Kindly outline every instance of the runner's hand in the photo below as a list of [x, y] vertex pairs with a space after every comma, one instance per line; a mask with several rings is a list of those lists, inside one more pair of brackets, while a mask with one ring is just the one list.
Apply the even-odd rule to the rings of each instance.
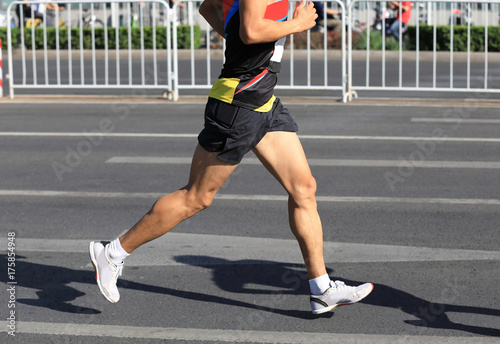
[[318, 16], [315, 9], [312, 1], [309, 1], [307, 5], [305, 0], [302, 0], [295, 10], [293, 20], [297, 20], [299, 27], [299, 32], [305, 31], [310, 29], [316, 25], [315, 21]]

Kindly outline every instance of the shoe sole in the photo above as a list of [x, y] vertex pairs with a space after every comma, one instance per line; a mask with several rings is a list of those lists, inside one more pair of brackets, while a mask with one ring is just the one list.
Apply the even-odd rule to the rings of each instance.
[[101, 282], [99, 276], [98, 266], [96, 258], [94, 254], [94, 247], [95, 241], [91, 241], [89, 247], [89, 251], [90, 259], [95, 271], [95, 276], [99, 289], [101, 293], [108, 301], [112, 303], [116, 303], [117, 301], [112, 300], [106, 293], [101, 284]]
[[374, 288], [373, 284], [370, 283], [371, 288], [362, 296], [355, 301], [345, 303], [337, 304], [327, 307], [315, 310], [312, 311], [312, 313], [316, 315], [324, 313], [331, 311], [341, 306], [344, 306], [351, 305], [358, 302], [362, 300], [372, 292]]

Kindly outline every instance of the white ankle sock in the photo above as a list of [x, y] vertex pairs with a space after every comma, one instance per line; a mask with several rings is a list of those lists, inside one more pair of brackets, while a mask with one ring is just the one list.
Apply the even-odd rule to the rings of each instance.
[[311, 292], [311, 294], [316, 295], [320, 295], [324, 293], [330, 286], [330, 281], [331, 281], [327, 273], [323, 275], [310, 280], [309, 279], [309, 284]]
[[116, 239], [110, 242], [108, 251], [109, 257], [112, 262], [116, 264], [121, 264], [125, 258], [129, 256], [129, 252], [128, 254], [122, 247], [120, 243], [119, 238]]

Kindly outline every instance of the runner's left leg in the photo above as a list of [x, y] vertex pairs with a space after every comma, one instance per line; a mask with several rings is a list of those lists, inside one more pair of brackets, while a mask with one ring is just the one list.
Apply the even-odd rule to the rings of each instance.
[[120, 241], [121, 245], [126, 252], [130, 253], [138, 247], [145, 243], [161, 236], [173, 228], [182, 221], [196, 214], [210, 205], [217, 192], [237, 166], [223, 162], [217, 159], [218, 152], [209, 152], [198, 145], [193, 156], [189, 180], [188, 184], [179, 190], [160, 198], [146, 215], [126, 233], [120, 237]]

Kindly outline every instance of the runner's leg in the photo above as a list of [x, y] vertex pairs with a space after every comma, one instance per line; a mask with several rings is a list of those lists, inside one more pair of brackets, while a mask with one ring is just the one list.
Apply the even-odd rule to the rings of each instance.
[[253, 150], [263, 164], [283, 186], [289, 195], [288, 205], [290, 226], [292, 231], [299, 243], [306, 267], [309, 280], [326, 274], [326, 270], [323, 255], [323, 242], [321, 221], [317, 210], [315, 194], [316, 190], [316, 182], [311, 173], [304, 151], [296, 133], [290, 132], [278, 131], [274, 132], [268, 132]]
[[225, 163], [217, 159], [218, 152], [209, 152], [198, 145], [193, 156], [189, 180], [188, 184], [183, 188], [161, 198], [156, 202], [148, 213], [136, 224], [120, 238], [120, 242], [123, 248], [126, 252], [130, 253], [138, 247], [145, 243], [163, 235], [173, 228], [182, 221], [196, 214], [210, 205], [216, 193], [234, 170], [238, 166]]

